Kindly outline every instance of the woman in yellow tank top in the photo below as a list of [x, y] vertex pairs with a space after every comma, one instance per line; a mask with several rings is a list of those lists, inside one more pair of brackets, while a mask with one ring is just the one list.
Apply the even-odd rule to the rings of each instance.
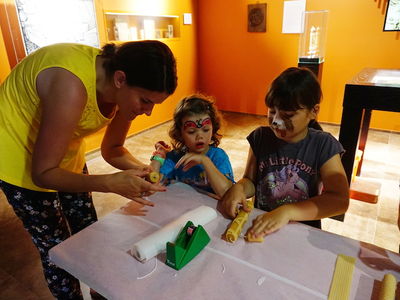
[[[60, 299], [82, 299], [78, 281], [63, 270], [59, 269], [50, 262], [48, 255], [49, 249], [97, 220], [90, 193], [90, 191], [115, 193], [148, 206], [154, 205], [142, 196], [166, 189], [162, 186], [143, 179], [151, 170], [150, 166], [142, 163], [132, 156], [123, 145], [132, 120], [140, 114], [150, 115], [154, 106], [161, 103], [176, 90], [177, 82], [175, 59], [169, 47], [158, 41], [127, 42], [121, 45], [107, 44], [101, 49], [77, 44], [57, 44], [40, 48], [20, 62], [0, 86], [0, 186], [14, 210], [30, 234], [41, 255], [46, 280], [53, 295]], [[97, 175], [88, 175], [85, 168], [83, 138], [88, 135], [99, 130], [106, 125], [107, 129], [101, 147], [101, 154], [107, 162], [121, 171], [113, 174]]]

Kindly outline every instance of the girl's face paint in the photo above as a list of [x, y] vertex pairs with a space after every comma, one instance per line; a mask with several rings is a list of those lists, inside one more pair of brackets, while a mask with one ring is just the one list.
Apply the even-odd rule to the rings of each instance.
[[277, 137], [288, 142], [295, 142], [299, 141], [305, 137], [308, 131], [308, 124], [313, 118], [315, 120], [316, 114], [306, 108], [302, 108], [295, 111], [288, 111], [280, 110], [275, 107], [273, 108], [269, 108], [268, 113], [268, 118], [269, 124], [271, 128]]
[[286, 126], [285, 125], [284, 120], [281, 119], [279, 115], [280, 114], [275, 114], [275, 116], [273, 118], [271, 125], [272, 126], [278, 129], [282, 130], [286, 130]]
[[208, 114], [195, 114], [197, 115], [188, 116], [184, 117], [182, 121], [183, 126], [181, 130], [182, 139], [189, 152], [200, 153], [205, 153], [208, 151], [211, 141], [213, 132], [213, 128], [211, 120]]
[[287, 133], [287, 131], [293, 131], [293, 124], [291, 120], [292, 114], [285, 112], [277, 110], [271, 110], [270, 108], [268, 116], [270, 125], [278, 137], [282, 138], [286, 137]]
[[211, 120], [209, 117], [203, 120], [203, 119], [194, 120], [196, 121], [189, 120], [185, 122], [184, 123], [183, 128], [186, 129], [187, 127], [198, 128], [202, 128], [203, 126], [211, 124]]

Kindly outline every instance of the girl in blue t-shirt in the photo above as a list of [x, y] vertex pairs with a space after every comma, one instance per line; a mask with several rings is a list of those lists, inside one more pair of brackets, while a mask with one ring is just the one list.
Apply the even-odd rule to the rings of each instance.
[[343, 149], [339, 142], [329, 133], [314, 129], [317, 124], [315, 120], [320, 108], [321, 91], [319, 81], [310, 70], [305, 68], [289, 68], [283, 72], [273, 81], [265, 100], [268, 111], [268, 117], [269, 127], [265, 126], [257, 128], [247, 137], [250, 147], [246, 168], [243, 178], [229, 189], [224, 196], [221, 203], [221, 211], [226, 217], [235, 218], [237, 206], [241, 204], [247, 210], [246, 199], [255, 196], [255, 207], [267, 211], [255, 219], [247, 235], [249, 239], [262, 237], [284, 226], [290, 221], [301, 221], [312, 226], [321, 228], [319, 219], [342, 214], [346, 211], [349, 203], [349, 188], [341, 160]]
[[232, 168], [228, 157], [224, 150], [218, 147], [221, 136], [218, 132], [220, 128], [220, 119], [218, 111], [211, 98], [205, 96], [200, 94], [195, 94], [182, 99], [176, 108], [174, 113], [173, 124], [169, 132], [171, 139], [173, 149], [171, 152], [168, 145], [163, 142], [155, 143], [156, 151], [153, 153], [151, 165], [155, 172], [159, 170], [162, 182], [178, 181], [186, 183], [192, 186], [201, 192], [205, 192], [218, 199], [232, 186], [234, 179]]

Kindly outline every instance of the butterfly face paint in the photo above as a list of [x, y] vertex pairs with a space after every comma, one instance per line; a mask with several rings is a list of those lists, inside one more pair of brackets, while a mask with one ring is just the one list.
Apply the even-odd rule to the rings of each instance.
[[198, 153], [205, 153], [208, 151], [212, 138], [213, 132], [213, 128], [211, 119], [208, 114], [198, 114], [194, 115], [183, 117], [182, 124], [183, 124], [181, 132], [183, 141], [189, 152]]
[[208, 118], [203, 119], [205, 120], [200, 119], [193, 121], [186, 121], [183, 126], [184, 129], [191, 127], [194, 128], [201, 128], [206, 125], [210, 125], [211, 124], [211, 120], [208, 116]]

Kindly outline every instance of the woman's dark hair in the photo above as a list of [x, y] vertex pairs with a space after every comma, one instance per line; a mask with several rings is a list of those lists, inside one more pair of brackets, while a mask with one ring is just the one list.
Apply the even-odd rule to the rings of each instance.
[[211, 120], [213, 128], [212, 138], [211, 138], [213, 146], [217, 147], [220, 142], [220, 138], [223, 136], [218, 133], [221, 125], [219, 113], [217, 107], [215, 106], [213, 98], [200, 94], [195, 94], [184, 98], [179, 102], [174, 112], [173, 120], [173, 124], [169, 131], [169, 134], [171, 138], [171, 143], [174, 149], [179, 151], [183, 151], [184, 146], [184, 142], [182, 137], [181, 130], [183, 125], [182, 122], [183, 118], [187, 116], [191, 116], [197, 114], [208, 114]]
[[124, 72], [126, 76], [127, 84], [130, 86], [140, 87], [152, 91], [161, 92], [165, 92], [170, 95], [174, 92], [177, 86], [176, 62], [173, 54], [168, 46], [160, 41], [152, 40], [140, 41], [127, 42], [120, 45], [116, 45], [112, 43], [105, 45], [102, 49], [101, 56], [105, 59], [104, 66], [108, 78], [112, 77], [115, 71], [120, 70]]
[[306, 68], [291, 67], [282, 72], [272, 83], [270, 88], [266, 96], [265, 101], [266, 106], [270, 108], [275, 107], [281, 110], [294, 111], [303, 108], [307, 108], [311, 110], [315, 105], [320, 103], [322, 93], [319, 82], [317, 78], [312, 71]]

